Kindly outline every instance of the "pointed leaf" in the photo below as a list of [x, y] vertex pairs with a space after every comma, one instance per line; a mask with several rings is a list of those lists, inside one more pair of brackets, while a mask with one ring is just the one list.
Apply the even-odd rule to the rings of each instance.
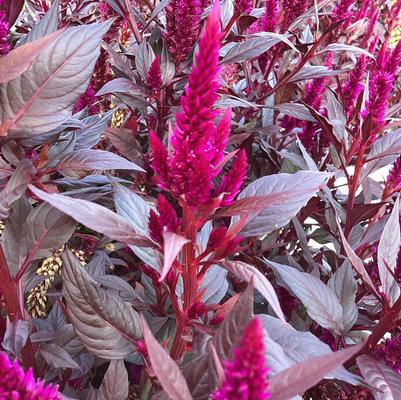
[[164, 257], [163, 270], [159, 280], [160, 282], [164, 280], [168, 274], [174, 262], [181, 250], [184, 245], [190, 241], [188, 239], [180, 235], [168, 231], [162, 233], [164, 241]]
[[11, 352], [15, 356], [17, 357], [25, 345], [28, 338], [29, 330], [29, 322], [22, 320], [16, 320], [10, 324], [7, 329], [4, 335], [3, 341], [1, 343], [2, 347], [7, 351]]
[[178, 400], [192, 400], [192, 397], [185, 379], [176, 363], [166, 352], [154, 337], [147, 324], [144, 318], [142, 316], [142, 326], [144, 338], [151, 365], [165, 392], [169, 395], [171, 399]]
[[153, 245], [151, 240], [141, 235], [138, 235], [128, 223], [122, 218], [113, 212], [106, 208], [97, 204], [82, 199], [72, 198], [58, 194], [49, 194], [31, 185], [29, 185], [30, 190], [39, 198], [73, 218], [78, 222], [115, 240], [134, 245], [147, 247]]
[[399, 212], [399, 196], [395, 202], [389, 218], [383, 230], [379, 243], [377, 256], [378, 258], [378, 269], [383, 292], [388, 298], [391, 305], [396, 301], [400, 294], [400, 288], [388, 269], [394, 272], [397, 264], [397, 258], [400, 247], [400, 235]]
[[43, 344], [37, 349], [41, 354], [47, 363], [55, 368], [70, 368], [74, 369], [81, 370], [80, 366], [71, 356], [66, 350], [59, 346], [50, 342], [49, 344]]
[[11, 129], [24, 128], [35, 134], [47, 132], [58, 126], [70, 117], [73, 106], [78, 97], [84, 93], [89, 82], [96, 61], [100, 52], [100, 45], [102, 37], [108, 30], [112, 21], [100, 24], [84, 25], [68, 28], [42, 51], [40, 58], [36, 58], [27, 70], [17, 78], [0, 86], [0, 135], [4, 135]]
[[274, 311], [279, 318], [283, 321], [285, 321], [285, 318], [280, 306], [279, 301], [272, 285], [262, 273], [254, 267], [243, 262], [239, 261], [224, 261], [217, 264], [226, 269], [231, 273], [237, 277], [249, 283], [253, 278], [253, 283], [255, 288], [263, 295]]
[[316, 193], [322, 186], [329, 175], [325, 173], [310, 171], [300, 171], [294, 174], [289, 174], [283, 173], [262, 177], [253, 182], [239, 194], [238, 199], [248, 198], [254, 196], [274, 197], [281, 196], [281, 202], [268, 207], [260, 213], [249, 223], [245, 227], [241, 233], [246, 236], [257, 236], [269, 233], [287, 224], [299, 211]]
[[6, 55], [0, 58], [0, 84], [3, 84], [16, 78], [27, 70], [33, 62], [49, 44], [55, 40], [62, 34], [63, 30], [61, 30], [35, 41], [12, 50]]
[[287, 400], [298, 394], [302, 393], [316, 384], [328, 374], [346, 361], [363, 348], [363, 344], [359, 344], [331, 354], [314, 357], [308, 360], [295, 365], [275, 375], [269, 379], [269, 390], [271, 394], [270, 400]]
[[342, 307], [332, 289], [327, 286], [317, 278], [307, 273], [300, 272], [294, 268], [285, 265], [279, 264], [266, 260], [267, 265], [271, 266], [283, 281], [302, 302], [311, 318], [324, 328], [330, 329], [337, 332], [341, 332], [344, 328], [342, 319], [343, 313]]
[[30, 161], [24, 158], [18, 165], [15, 171], [7, 183], [5, 187], [0, 193], [0, 218], [7, 218], [9, 214], [11, 208], [11, 204], [22, 196], [25, 192], [29, 183], [31, 183], [34, 173], [35, 175], [36, 170]]
[[99, 400], [107, 400], [111, 399], [116, 400], [125, 400], [128, 398], [129, 390], [129, 385], [128, 374], [123, 361], [121, 360], [114, 360], [111, 361], [104, 377], [101, 385], [99, 389]]
[[357, 363], [363, 376], [368, 384], [377, 389], [377, 391], [372, 390], [375, 400], [396, 400], [401, 399], [401, 382], [400, 375], [382, 362], [366, 355], [363, 355], [357, 358]]
[[122, 359], [134, 351], [132, 341], [141, 337], [141, 331], [139, 315], [129, 304], [124, 302], [115, 294], [104, 291], [99, 284], [92, 279], [81, 265], [78, 260], [68, 249], [63, 255], [63, 294], [66, 300], [68, 316], [83, 344], [89, 351], [98, 357], [111, 360]]

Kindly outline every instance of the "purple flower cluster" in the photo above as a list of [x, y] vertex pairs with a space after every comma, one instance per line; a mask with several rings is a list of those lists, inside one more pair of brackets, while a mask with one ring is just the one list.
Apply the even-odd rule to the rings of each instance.
[[165, 229], [171, 232], [178, 232], [181, 222], [172, 206], [168, 201], [163, 195], [159, 194], [157, 200], [157, 207], [158, 215], [155, 211], [151, 210], [149, 216], [149, 228], [150, 234], [152, 239], [161, 244], [163, 243], [163, 238], [162, 233]]
[[166, 8], [166, 31], [164, 35], [169, 52], [170, 53], [175, 64], [178, 65], [186, 59], [190, 50], [198, 38], [199, 32], [199, 24], [202, 10], [199, 0], [170, 0]]
[[[10, 48], [10, 46], [8, 42], [9, 26], [5, 13], [1, 10], [0, 11], [0, 56], [4, 56], [5, 55], [9, 52]], [[3, 0], [0, 0], [0, 6], [3, 2]]]
[[86, 91], [77, 101], [74, 107], [74, 113], [78, 112], [88, 107], [89, 114], [92, 115], [97, 114], [99, 111], [99, 106], [96, 104], [97, 100], [94, 89], [93, 89], [92, 85], [89, 85]]
[[339, 21], [339, 20], [351, 18], [352, 15], [351, 10], [354, 4], [355, 4], [355, 0], [340, 0], [336, 6], [333, 10], [332, 14], [333, 18], [333, 21]]
[[161, 87], [162, 85], [162, 81], [160, 65], [160, 56], [157, 56], [153, 61], [149, 69], [146, 79], [148, 85], [150, 89], [154, 91], [158, 91]]
[[310, 0], [282, 0], [282, 12], [283, 14], [282, 31], [285, 31], [291, 23], [304, 13], [310, 4]]
[[252, 7], [252, 0], [236, 0], [234, 6], [234, 12], [240, 15], [241, 14], [247, 14], [251, 11]]
[[399, 374], [401, 375], [401, 333], [390, 338], [386, 340], [381, 348], [377, 351], [376, 355], [381, 359], [384, 360], [387, 365], [395, 370]]
[[7, 400], [61, 400], [61, 398], [58, 394], [56, 386], [48, 385], [44, 384], [42, 381], [36, 380], [33, 376], [32, 369], [26, 372], [18, 365], [17, 361], [11, 362], [4, 353], [0, 352], [0, 399]]
[[263, 329], [259, 318], [254, 318], [245, 329], [241, 341], [240, 346], [234, 350], [233, 361], [226, 361], [224, 366], [225, 378], [221, 387], [213, 393], [212, 400], [236, 400], [240, 399], [247, 400], [265, 400], [269, 398], [267, 376], [269, 370], [265, 365], [263, 334]]
[[278, 5], [278, 1], [276, 0], [266, 0], [265, 7], [265, 12], [261, 19], [260, 20], [260, 30], [262, 31], [271, 32], [275, 32], [278, 22], [278, 14], [279, 10]]
[[[222, 36], [218, 4], [217, 1], [206, 22], [199, 44], [199, 51], [196, 56], [196, 61], [189, 76], [189, 81], [181, 98], [181, 111], [176, 114], [176, 126], [170, 138], [172, 151], [170, 156], [154, 132], [150, 134], [150, 145], [153, 156], [152, 166], [155, 173], [156, 180], [160, 187], [170, 191], [172, 195], [178, 199], [183, 197], [188, 205], [197, 206], [204, 204], [210, 199], [213, 185], [212, 180], [221, 172], [221, 163], [227, 143], [230, 129], [231, 110], [227, 110], [216, 125], [214, 120], [221, 114], [214, 107], [217, 97], [219, 67], [218, 63], [220, 43]], [[236, 182], [231, 176], [229, 180], [233, 187], [225, 187], [226, 193], [234, 193], [243, 181], [244, 173], [239, 169], [238, 162], [235, 164], [238, 174]]]

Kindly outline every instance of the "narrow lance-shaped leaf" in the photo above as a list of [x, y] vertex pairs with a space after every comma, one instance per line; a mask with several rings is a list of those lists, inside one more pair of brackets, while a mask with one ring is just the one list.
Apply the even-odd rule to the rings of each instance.
[[378, 251], [378, 269], [383, 291], [388, 298], [391, 305], [395, 302], [400, 294], [400, 289], [397, 283], [393, 277], [390, 271], [394, 272], [397, 262], [397, 258], [400, 246], [400, 236], [399, 213], [399, 196], [395, 202], [389, 218], [384, 228], [379, 242]]
[[317, 278], [307, 273], [301, 272], [291, 267], [266, 260], [267, 265], [271, 266], [283, 281], [302, 302], [311, 318], [324, 328], [330, 329], [337, 332], [341, 332], [344, 328], [342, 319], [343, 313], [342, 307], [332, 289], [327, 286]]
[[164, 257], [163, 270], [159, 281], [163, 281], [167, 276], [174, 262], [181, 250], [184, 245], [190, 241], [182, 236], [175, 233], [166, 231], [167, 232], [163, 232], [164, 246]]
[[97, 282], [92, 279], [80, 264], [78, 260], [68, 249], [63, 255], [63, 294], [66, 300], [68, 316], [83, 344], [90, 352], [101, 358], [112, 360], [124, 358], [134, 351], [133, 340], [141, 338], [141, 331], [139, 315], [130, 304], [122, 301], [117, 295], [104, 291]]
[[243, 262], [239, 261], [224, 261], [219, 263], [220, 267], [227, 269], [229, 272], [248, 283], [253, 279], [253, 283], [255, 288], [263, 295], [270, 305], [278, 317], [283, 321], [286, 321], [280, 305], [279, 301], [272, 285], [262, 273], [254, 267]]
[[5, 333], [1, 345], [5, 350], [10, 351], [13, 355], [17, 357], [25, 345], [28, 338], [29, 330], [29, 322], [22, 320], [16, 320], [10, 324]]
[[37, 197], [47, 202], [56, 208], [75, 219], [77, 222], [81, 223], [94, 230], [104, 234], [112, 239], [126, 243], [144, 247], [153, 246], [153, 242], [149, 239], [135, 232], [129, 223], [115, 213], [104, 207], [86, 200], [72, 198], [58, 194], [49, 194], [31, 185], [28, 187]]
[[316, 384], [327, 375], [359, 351], [363, 347], [363, 343], [337, 352], [325, 355], [314, 357], [293, 366], [275, 375], [269, 379], [269, 390], [271, 394], [270, 400], [287, 400], [298, 394], [302, 393]]
[[192, 400], [192, 397], [185, 379], [176, 363], [166, 352], [154, 337], [147, 324], [144, 318], [142, 316], [142, 326], [144, 338], [151, 365], [165, 392], [169, 395], [171, 399], [178, 400]]

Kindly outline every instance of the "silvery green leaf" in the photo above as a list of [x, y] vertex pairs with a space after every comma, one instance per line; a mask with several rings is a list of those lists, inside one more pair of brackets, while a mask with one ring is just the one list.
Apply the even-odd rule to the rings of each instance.
[[2, 347], [7, 351], [11, 352], [15, 357], [17, 357], [25, 345], [28, 338], [29, 330], [29, 322], [22, 320], [15, 320], [8, 326], [5, 333], [4, 332], [4, 337], [1, 343]]
[[[35, 59], [30, 66], [24, 73], [13, 80], [4, 84], [0, 85], [0, 132], [5, 132], [15, 128], [22, 128], [35, 134], [44, 133], [58, 126], [69, 118], [75, 102], [85, 92], [96, 61], [99, 55], [102, 36], [108, 31], [112, 21], [99, 24], [83, 25], [67, 28], [49, 45], [41, 52], [41, 56]], [[21, 91], [21, 86], [26, 89]], [[29, 85], [24, 83], [29, 81]]]
[[350, 263], [347, 259], [338, 270], [333, 275], [328, 282], [328, 286], [335, 292], [339, 301], [343, 309], [343, 315], [344, 327], [346, 331], [350, 330], [356, 321], [358, 316], [358, 309], [355, 302], [356, 300], [357, 284], [353, 274]]
[[375, 56], [368, 51], [362, 48], [356, 46], [340, 43], [330, 43], [330, 44], [316, 54], [320, 54], [326, 52], [338, 52], [342, 53], [345, 52], [349, 52], [357, 54], [362, 54], [370, 58], [375, 59]]
[[399, 196], [395, 201], [391, 214], [383, 230], [379, 243], [377, 255], [377, 259], [379, 274], [383, 292], [385, 293], [391, 305], [393, 305], [400, 295], [400, 290], [399, 286], [390, 272], [394, 272], [397, 265], [397, 261], [400, 245], [399, 203]]
[[401, 398], [401, 382], [400, 375], [381, 361], [367, 355], [362, 355], [357, 358], [357, 363], [366, 382], [377, 390], [372, 390], [375, 400], [397, 400]]
[[40, 20], [39, 22], [35, 24], [33, 28], [24, 36], [17, 42], [16, 47], [18, 47], [30, 42], [32, 42], [52, 33], [58, 30], [58, 25], [59, 1], [60, 0], [56, 0], [52, 2], [50, 9], [46, 13]]
[[265, 37], [249, 37], [245, 41], [234, 44], [223, 57], [222, 63], [226, 64], [239, 63], [248, 60], [261, 54], [265, 52], [281, 40], [277, 38]]
[[[134, 351], [132, 340], [139, 339], [142, 335], [138, 313], [128, 303], [124, 302], [116, 295], [105, 291], [91, 278], [73, 254], [68, 250], [63, 255], [63, 294], [66, 300], [68, 316], [83, 344], [90, 352], [101, 358], [112, 360], [122, 359]], [[131, 341], [126, 338], [131, 337]]]
[[300, 81], [319, 78], [330, 76], [334, 76], [338, 75], [342, 72], [338, 70], [333, 70], [325, 66], [314, 66], [307, 63], [302, 69], [294, 74], [288, 81], [288, 83], [294, 83]]
[[37, 348], [38, 350], [45, 360], [47, 364], [48, 364], [55, 368], [70, 368], [74, 369], [81, 370], [80, 366], [69, 354], [66, 350], [59, 346], [53, 343], [46, 343]]
[[[119, 184], [113, 184], [114, 188], [114, 198], [117, 214], [122, 216], [136, 231], [145, 236], [149, 236], [148, 224], [151, 207], [143, 198], [131, 190]], [[136, 255], [146, 264], [161, 272], [163, 263], [161, 254], [158, 250], [151, 248], [145, 248], [132, 245], [131, 248]]]
[[141, 78], [145, 81], [150, 67], [156, 56], [151, 46], [147, 42], [146, 40], [143, 40], [138, 47], [135, 56], [135, 65], [139, 74], [140, 74]]
[[343, 318], [343, 312], [342, 307], [337, 297], [331, 288], [327, 286], [317, 278], [307, 273], [301, 272], [291, 267], [265, 260], [266, 264], [273, 268], [274, 272], [279, 275], [282, 280], [301, 301], [305, 307], [310, 317], [316, 322], [324, 328], [332, 330], [338, 333], [344, 331]]
[[99, 394], [98, 399], [101, 400], [127, 400], [129, 392], [129, 383], [128, 374], [125, 366], [123, 360], [114, 360], [111, 361], [105, 374], [101, 385], [99, 389]]
[[243, 229], [241, 233], [246, 236], [257, 236], [269, 233], [286, 225], [316, 193], [322, 187], [329, 175], [326, 173], [311, 171], [300, 171], [293, 174], [282, 173], [263, 177], [256, 180], [249, 184], [239, 195], [237, 200], [248, 198], [255, 196], [263, 196], [268, 204], [267, 200], [271, 199], [271, 205], [266, 205], [265, 209], [252, 219]]

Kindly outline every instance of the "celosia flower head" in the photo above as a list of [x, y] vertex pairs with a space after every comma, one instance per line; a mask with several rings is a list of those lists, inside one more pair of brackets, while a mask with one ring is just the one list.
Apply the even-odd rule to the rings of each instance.
[[159, 243], [163, 244], [163, 239], [162, 232], [166, 230], [172, 232], [177, 232], [180, 226], [180, 222], [175, 211], [173, 207], [163, 195], [159, 194], [157, 200], [157, 207], [158, 215], [155, 211], [151, 210], [149, 216], [149, 228], [150, 234], [152, 239]]
[[399, 374], [401, 375], [401, 333], [398, 334], [390, 339], [386, 339], [382, 348], [377, 351], [377, 355], [380, 359], [384, 360], [387, 365], [395, 370]]
[[235, 349], [232, 361], [226, 361], [224, 367], [225, 376], [224, 381], [220, 388], [212, 394], [212, 400], [265, 400], [269, 398], [267, 377], [268, 369], [265, 365], [263, 334], [263, 329], [259, 318], [254, 318], [245, 329], [239, 347]]
[[[0, 11], [0, 56], [6, 55], [9, 51], [10, 50], [10, 46], [8, 42], [9, 26], [5, 13], [1, 10]], [[0, 6], [3, 2], [3, 0], [0, 0]]]
[[11, 362], [4, 353], [0, 352], [0, 399], [5, 400], [61, 400], [61, 398], [58, 394], [57, 387], [44, 384], [41, 380], [36, 380], [33, 376], [32, 369], [26, 372], [18, 365], [17, 361]]
[[266, 0], [265, 7], [265, 11], [261, 19], [260, 20], [260, 30], [262, 31], [271, 32], [275, 32], [277, 26], [278, 20], [278, 1], [276, 0]]
[[155, 134], [151, 134], [150, 141], [153, 157], [152, 165], [159, 186], [169, 191], [177, 198], [184, 197], [187, 203], [192, 206], [198, 206], [204, 204], [210, 199], [213, 179], [221, 170], [219, 166], [227, 143], [230, 127], [231, 110], [227, 110], [216, 126], [214, 121], [220, 112], [213, 107], [218, 97], [216, 92], [219, 87], [218, 76], [220, 69], [218, 65], [220, 43], [222, 36], [218, 4], [216, 1], [209, 15], [199, 42], [199, 50], [195, 58], [195, 63], [189, 76], [188, 81], [181, 99], [181, 111], [176, 114], [176, 126], [171, 135], [171, 154], [167, 156], [167, 151]]
[[282, 13], [283, 17], [282, 26], [282, 31], [285, 31], [291, 23], [305, 12], [309, 4], [309, 0], [282, 0]]
[[238, 14], [247, 14], [251, 11], [252, 7], [252, 0], [235, 0], [234, 7], [234, 12]]
[[92, 115], [96, 114], [99, 112], [99, 108], [97, 104], [96, 105], [97, 100], [94, 89], [93, 89], [92, 85], [89, 85], [86, 91], [77, 101], [74, 107], [73, 113], [74, 112], [75, 113], [80, 111], [88, 107], [89, 114]]
[[384, 193], [386, 193], [385, 197], [392, 194], [395, 190], [398, 190], [401, 186], [401, 157], [398, 157], [396, 161], [393, 163], [388, 175], [387, 178], [385, 185]]
[[355, 2], [355, 0], [340, 0], [337, 4], [333, 10], [332, 14], [333, 16], [333, 21], [338, 21], [343, 19], [347, 19], [351, 17], [351, 9]]
[[162, 85], [162, 81], [160, 65], [160, 56], [157, 56], [153, 61], [149, 69], [146, 79], [148, 85], [151, 90], [156, 91], [160, 89]]
[[178, 65], [186, 59], [190, 50], [198, 38], [199, 30], [199, 25], [202, 8], [199, 0], [170, 0], [166, 8], [166, 30], [164, 37], [169, 51], [175, 64]]

